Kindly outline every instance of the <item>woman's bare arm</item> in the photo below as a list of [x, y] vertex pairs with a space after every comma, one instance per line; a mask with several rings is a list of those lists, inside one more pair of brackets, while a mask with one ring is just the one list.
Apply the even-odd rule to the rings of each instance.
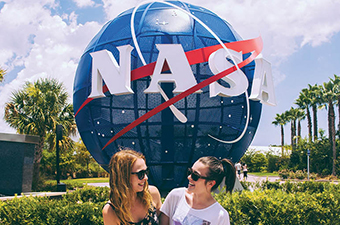
[[160, 214], [160, 209], [162, 205], [160, 193], [158, 189], [157, 188], [157, 187], [150, 185], [149, 188], [150, 193], [152, 197], [152, 199], [157, 211], [157, 216], [161, 215]]

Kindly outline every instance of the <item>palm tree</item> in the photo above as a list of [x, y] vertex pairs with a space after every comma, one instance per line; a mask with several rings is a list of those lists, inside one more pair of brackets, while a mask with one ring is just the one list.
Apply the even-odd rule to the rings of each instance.
[[22, 89], [13, 93], [10, 101], [5, 104], [5, 121], [12, 127], [16, 129], [19, 134], [23, 134], [36, 135], [40, 136], [40, 140], [35, 152], [34, 159], [33, 182], [33, 190], [39, 182], [39, 174], [40, 162], [42, 158], [42, 154], [44, 143], [48, 138], [50, 147], [55, 145], [52, 143], [56, 139], [52, 137], [55, 133], [56, 125], [59, 124], [63, 125], [64, 129], [64, 142], [70, 142], [66, 137], [75, 134], [76, 130], [73, 111], [73, 106], [67, 102], [68, 98], [68, 94], [65, 90], [64, 86], [54, 79], [40, 79], [33, 83], [27, 81]]
[[6, 73], [6, 70], [3, 70], [0, 66], [0, 82], [2, 82], [4, 77]]
[[325, 82], [323, 83], [322, 94], [323, 101], [326, 107], [328, 107], [328, 122], [329, 138], [331, 147], [333, 154], [333, 160], [332, 175], [335, 175], [336, 156], [335, 135], [335, 123], [334, 104], [337, 99], [337, 96], [334, 90], [335, 85], [334, 85], [332, 81], [328, 81], [330, 82]]
[[284, 125], [286, 125], [287, 121], [287, 119], [285, 113], [281, 113], [283, 114], [276, 114], [275, 120], [271, 122], [273, 123], [271, 124], [274, 124], [276, 126], [280, 125], [281, 131], [281, 144], [282, 158], [284, 154]]
[[[337, 101], [338, 111], [339, 115], [338, 113], [339, 116], [340, 114], [340, 76], [338, 76], [334, 74], [334, 79], [331, 79], [331, 80], [335, 86], [334, 85], [334, 90], [337, 96]], [[338, 126], [338, 130], [340, 130], [340, 116], [339, 117]]]
[[290, 121], [291, 125], [291, 144], [292, 150], [294, 150], [296, 145], [295, 141], [296, 133], [296, 115], [295, 111], [293, 107], [290, 108], [292, 109], [285, 111], [286, 117], [289, 123]]
[[296, 114], [298, 122], [297, 131], [298, 132], [297, 136], [298, 140], [297, 140], [299, 144], [301, 137], [301, 120], [304, 120], [306, 118], [306, 114], [305, 113], [302, 109], [298, 108], [296, 108]]
[[299, 95], [298, 99], [295, 100], [295, 104], [299, 106], [299, 108], [306, 110], [307, 121], [308, 127], [308, 133], [310, 143], [312, 140], [312, 127], [311, 116], [309, 108], [311, 105], [310, 94], [308, 89], [302, 89], [302, 90]]
[[309, 88], [310, 98], [313, 115], [313, 135], [313, 139], [315, 142], [318, 138], [318, 125], [317, 114], [318, 106], [322, 104], [321, 99], [321, 86], [320, 86], [316, 84], [312, 86], [313, 85], [308, 84]]

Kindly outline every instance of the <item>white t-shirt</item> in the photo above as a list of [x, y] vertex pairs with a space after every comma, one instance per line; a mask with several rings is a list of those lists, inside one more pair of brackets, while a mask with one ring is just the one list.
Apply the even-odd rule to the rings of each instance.
[[241, 170], [241, 164], [240, 163], [236, 163], [235, 166], [236, 170]]
[[170, 225], [230, 225], [229, 215], [227, 211], [217, 202], [206, 208], [202, 209], [192, 209], [188, 204], [185, 198], [185, 194], [186, 188], [176, 188], [171, 191], [166, 198], [160, 210], [169, 217], [170, 221]]

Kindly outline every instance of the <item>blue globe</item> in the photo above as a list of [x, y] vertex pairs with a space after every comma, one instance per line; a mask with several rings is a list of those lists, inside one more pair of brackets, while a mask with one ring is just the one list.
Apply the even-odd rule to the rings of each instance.
[[[144, 66], [137, 52], [132, 37], [130, 23], [134, 8], [122, 13], [114, 19], [106, 23], [100, 31], [92, 40], [87, 47], [80, 60], [75, 77], [74, 86], [73, 102], [77, 126], [82, 139], [88, 150], [99, 164], [106, 170], [112, 155], [122, 147], [128, 147], [143, 153], [146, 157], [148, 167], [150, 168], [149, 183], [156, 185], [161, 190], [168, 190], [175, 187], [187, 185], [186, 170], [200, 157], [210, 155], [220, 158], [228, 158], [235, 162], [239, 160], [246, 151], [254, 136], [259, 122], [262, 106], [261, 102], [249, 100], [250, 118], [247, 117], [247, 99], [244, 94], [234, 97], [209, 97], [209, 86], [204, 87], [201, 94], [191, 94], [173, 105], [187, 117], [187, 123], [181, 123], [168, 107], [127, 132], [103, 149], [113, 136], [138, 118], [161, 104], [165, 101], [160, 94], [147, 94], [143, 92], [150, 84], [150, 77], [145, 77], [131, 82], [131, 87], [135, 94], [116, 96], [107, 91], [104, 98], [98, 98], [91, 101], [81, 108], [91, 92], [91, 67], [92, 59], [89, 53], [105, 49], [111, 52], [115, 58], [119, 62], [118, 46], [129, 45], [134, 47], [131, 56], [131, 70]], [[185, 52], [219, 44], [212, 34], [192, 17], [177, 8], [163, 3], [156, 2], [142, 5], [135, 11], [134, 27], [137, 41], [142, 54], [147, 64], [157, 60], [158, 52], [155, 44], [181, 44]], [[240, 41], [241, 37], [234, 31], [230, 24], [205, 8], [178, 1], [169, 1], [204, 22], [224, 43]], [[209, 69], [209, 65], [205, 62], [190, 66], [198, 83], [214, 75]], [[248, 93], [250, 92], [254, 73], [255, 64], [253, 62], [242, 68], [249, 81]], [[173, 97], [174, 83], [162, 83], [161, 86], [169, 98]], [[237, 139], [244, 132], [241, 139], [233, 143], [225, 143], [212, 138], [211, 135], [222, 140], [231, 141]], [[229, 86], [224, 81], [219, 81], [222, 85]], [[245, 126], [248, 119], [249, 125]]]

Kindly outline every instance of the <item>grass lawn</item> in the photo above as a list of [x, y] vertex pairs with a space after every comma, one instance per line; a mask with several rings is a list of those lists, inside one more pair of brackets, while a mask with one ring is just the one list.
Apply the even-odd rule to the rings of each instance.
[[250, 172], [249, 174], [251, 175], [263, 177], [272, 176], [279, 176], [279, 174], [277, 173], [261, 172]]
[[77, 179], [71, 179], [65, 180], [61, 180], [61, 182], [66, 184], [69, 183], [78, 183], [82, 184], [87, 183], [105, 183], [109, 182], [109, 178], [79, 178]]

